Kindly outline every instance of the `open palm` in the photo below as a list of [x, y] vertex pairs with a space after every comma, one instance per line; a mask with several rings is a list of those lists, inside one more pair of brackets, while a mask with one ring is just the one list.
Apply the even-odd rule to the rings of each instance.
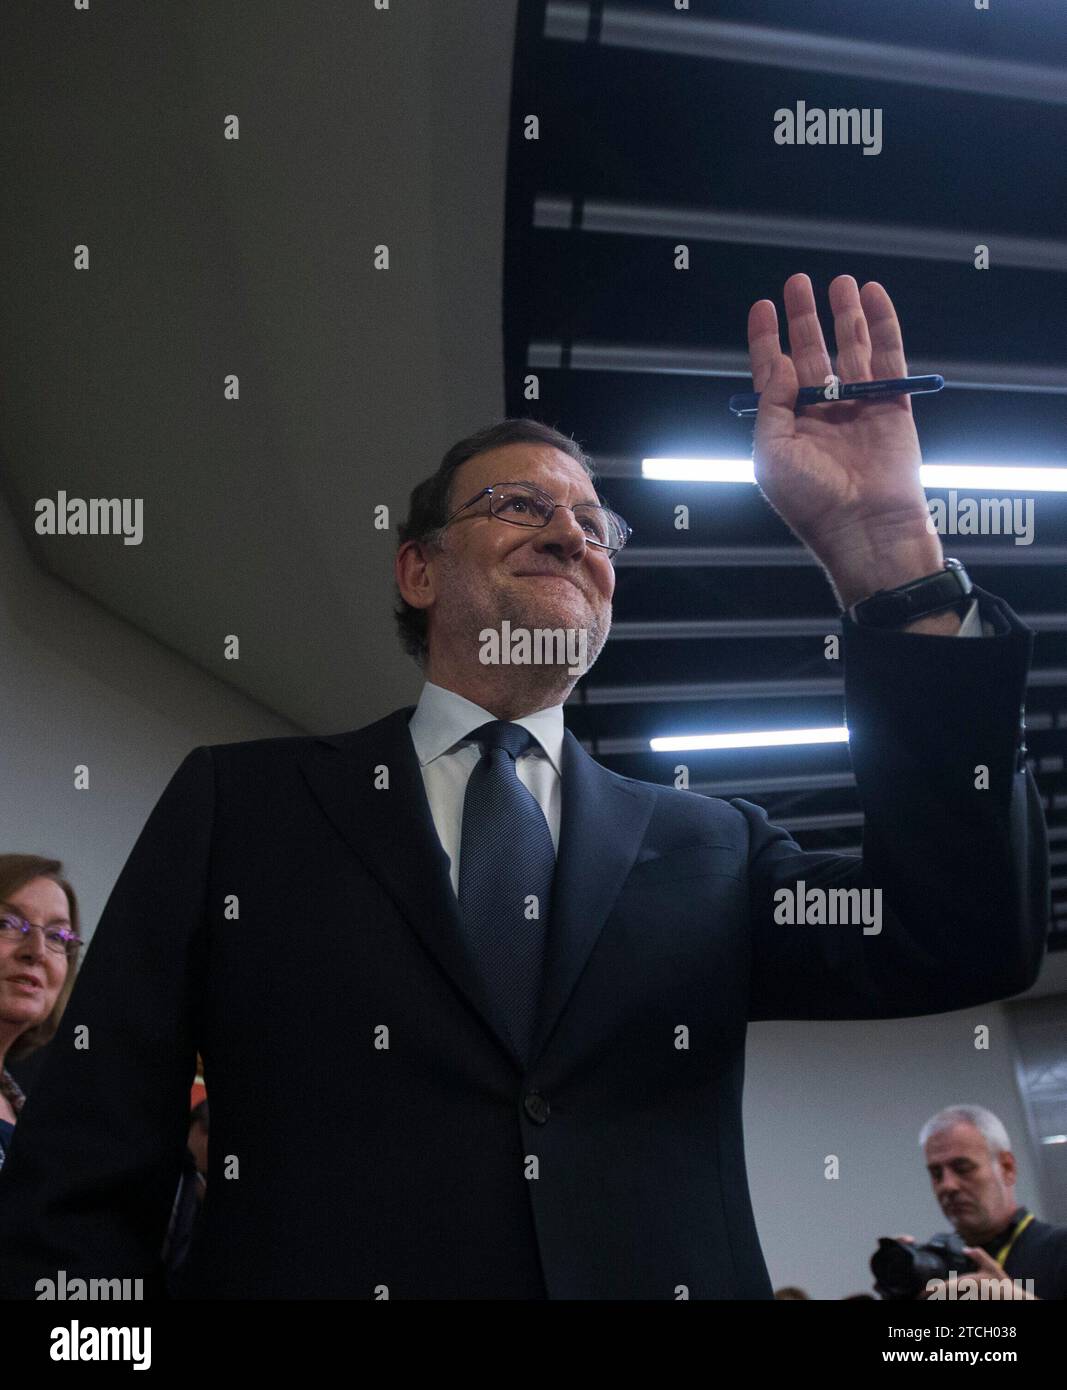
[[[819, 320], [810, 278], [798, 273], [785, 282], [784, 293], [791, 356], [781, 351], [777, 313], [771, 300], [757, 301], [749, 312], [748, 337], [754, 389], [761, 393], [754, 440], [755, 475], [763, 493], [789, 526], [821, 558], [850, 548], [856, 539], [924, 527], [929, 514], [919, 475], [921, 455], [909, 397], [815, 405], [793, 412], [799, 386], [825, 387], [832, 368]], [[837, 349], [836, 374], [841, 383], [906, 376], [907, 370], [899, 324], [891, 299], [880, 283], [868, 282], [861, 291], [852, 276], [841, 275], [828, 287]]]

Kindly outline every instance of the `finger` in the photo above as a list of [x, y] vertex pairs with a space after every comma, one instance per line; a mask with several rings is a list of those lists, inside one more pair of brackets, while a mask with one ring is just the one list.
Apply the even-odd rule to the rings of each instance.
[[899, 1235], [892, 1237], [892, 1239], [913, 1244], [916, 1243], [915, 1238], [910, 1235]]
[[779, 441], [792, 438], [795, 431], [795, 416], [794, 409], [798, 385], [795, 371], [789, 357], [781, 351], [776, 308], [771, 300], [761, 300], [752, 306], [748, 320], [748, 337], [754, 388], [760, 393], [760, 403], [754, 431], [755, 456], [761, 457]]
[[805, 274], [797, 274], [787, 280], [783, 291], [788, 325], [790, 352], [799, 382], [803, 386], [824, 386], [831, 371], [831, 362], [816, 309], [814, 294], [810, 278]]
[[763, 299], [754, 304], [750, 310], [748, 318], [748, 341], [754, 392], [762, 393], [772, 374], [776, 360], [782, 355], [781, 350], [777, 313], [773, 301]]
[[836, 278], [829, 287], [829, 300], [834, 313], [834, 332], [837, 350], [837, 374], [842, 382], [850, 382], [871, 380], [871, 340], [857, 282], [852, 276], [843, 275]]
[[900, 327], [896, 312], [889, 295], [879, 283], [871, 281], [865, 284], [859, 294], [866, 318], [872, 347], [870, 368], [872, 373], [871, 379], [881, 380], [907, 376], [907, 368]]

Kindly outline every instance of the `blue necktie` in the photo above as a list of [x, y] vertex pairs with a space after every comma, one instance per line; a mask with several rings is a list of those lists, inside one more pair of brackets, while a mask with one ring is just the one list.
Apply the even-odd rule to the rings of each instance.
[[518, 778], [515, 759], [537, 742], [523, 726], [497, 720], [479, 727], [469, 737], [481, 744], [482, 756], [469, 777], [464, 800], [460, 848], [459, 901], [465, 939], [500, 1018], [506, 1022], [519, 1055], [528, 1060], [540, 996], [555, 858], [551, 832], [538, 801]]

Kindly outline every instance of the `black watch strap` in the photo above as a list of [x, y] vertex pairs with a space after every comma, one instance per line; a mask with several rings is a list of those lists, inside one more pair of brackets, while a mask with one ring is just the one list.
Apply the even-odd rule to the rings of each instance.
[[884, 628], [902, 627], [918, 619], [954, 607], [969, 595], [973, 585], [963, 566], [957, 559], [947, 558], [943, 569], [935, 574], [919, 578], [895, 589], [880, 590], [852, 606], [848, 611], [853, 621], [860, 625]]

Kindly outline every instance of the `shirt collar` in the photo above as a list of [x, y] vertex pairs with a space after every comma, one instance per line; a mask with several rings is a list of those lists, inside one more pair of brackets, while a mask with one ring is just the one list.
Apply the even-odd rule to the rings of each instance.
[[[421, 768], [448, 751], [482, 725], [497, 718], [494, 714], [452, 691], [427, 681], [423, 687], [417, 707], [409, 722], [410, 733]], [[563, 705], [558, 704], [511, 721], [524, 727], [533, 735], [558, 774], [562, 774], [562, 750], [564, 734]]]

